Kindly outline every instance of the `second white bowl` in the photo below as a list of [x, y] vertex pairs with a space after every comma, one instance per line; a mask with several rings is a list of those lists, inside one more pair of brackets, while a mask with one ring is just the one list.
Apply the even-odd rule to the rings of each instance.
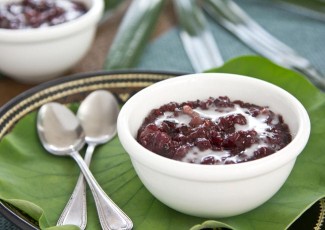
[[[76, 19], [55, 26], [29, 29], [19, 29], [15, 30], [7, 29], [0, 29], [0, 72], [20, 82], [29, 83], [38, 83], [49, 80], [62, 74], [77, 63], [88, 51], [93, 41], [98, 23], [102, 15], [105, 3], [101, 0], [78, 0], [86, 4], [89, 10], [83, 15]], [[9, 0], [0, 0], [0, 4], [4, 4], [11, 1]]]

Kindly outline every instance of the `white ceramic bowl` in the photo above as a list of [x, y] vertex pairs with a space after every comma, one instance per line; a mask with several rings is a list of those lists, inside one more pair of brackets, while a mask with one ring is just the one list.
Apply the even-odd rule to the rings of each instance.
[[[310, 132], [310, 122], [308, 114], [300, 102], [286, 91], [274, 85], [258, 79], [243, 76], [227, 74], [215, 74], [196, 74], [177, 77], [159, 82], [144, 89], [129, 99], [122, 108], [118, 120], [118, 133], [120, 141], [130, 157], [133, 165], [139, 177], [145, 186], [155, 197], [168, 206], [183, 213], [203, 217], [226, 217], [240, 214], [256, 208], [272, 197], [282, 186], [291, 172], [297, 157], [304, 148], [308, 140]], [[269, 156], [248, 162], [228, 165], [204, 165], [185, 163], [160, 156], [142, 147], [135, 139], [139, 127], [150, 110], [172, 101], [181, 102], [199, 99], [203, 100], [209, 97], [227, 96], [232, 100], [240, 100], [263, 106], [267, 105], [275, 112], [281, 114], [292, 132], [293, 140], [283, 149]]]
[[[42, 28], [13, 30], [0, 28], [0, 72], [18, 81], [26, 83], [38, 83], [49, 80], [62, 74], [77, 63], [87, 52], [92, 44], [98, 23], [102, 15], [104, 7], [104, 0], [76, 0], [86, 4], [89, 9], [87, 13], [74, 20], [50, 27]], [[14, 0], [0, 0], [1, 5]]]

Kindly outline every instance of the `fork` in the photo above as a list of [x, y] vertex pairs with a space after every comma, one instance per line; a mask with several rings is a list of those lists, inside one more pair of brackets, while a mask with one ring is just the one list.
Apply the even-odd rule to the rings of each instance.
[[202, 1], [203, 7], [212, 18], [225, 28], [231, 32], [247, 45], [259, 53], [276, 63], [283, 66], [297, 71], [303, 74], [321, 90], [325, 91], [325, 78], [307, 59], [301, 56], [291, 48], [274, 37], [258, 24], [235, 3], [231, 0], [205, 0], [207, 1]]

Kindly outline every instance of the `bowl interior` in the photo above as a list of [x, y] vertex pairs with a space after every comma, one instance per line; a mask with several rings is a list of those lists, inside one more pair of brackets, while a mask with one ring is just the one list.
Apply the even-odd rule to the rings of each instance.
[[232, 100], [239, 100], [256, 104], [262, 106], [269, 106], [271, 110], [282, 115], [288, 124], [293, 135], [296, 135], [299, 128], [299, 121], [297, 115], [298, 111], [301, 107], [295, 99], [285, 91], [275, 86], [260, 80], [248, 77], [225, 74], [197, 74], [193, 75], [183, 76], [163, 81], [153, 85], [140, 92], [131, 99], [129, 111], [132, 118], [129, 123], [130, 130], [134, 138], [144, 118], [152, 109], [172, 101], [177, 102], [181, 102], [199, 99], [206, 99], [210, 96], [214, 97], [223, 96], [228, 96]]

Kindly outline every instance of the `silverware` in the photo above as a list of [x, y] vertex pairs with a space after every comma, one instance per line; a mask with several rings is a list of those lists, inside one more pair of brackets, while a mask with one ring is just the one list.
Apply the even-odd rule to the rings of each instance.
[[[116, 135], [116, 124], [119, 111], [119, 107], [118, 103], [113, 95], [107, 91], [103, 90], [97, 90], [88, 95], [78, 108], [77, 116], [82, 126], [85, 133], [85, 139], [88, 146], [85, 155], [84, 160], [87, 166], [89, 166], [94, 150], [97, 145], [106, 143]], [[80, 229], [85, 229], [87, 221], [86, 198], [86, 187], [84, 178], [82, 172], [79, 176], [77, 183], [73, 192], [57, 223], [58, 226], [72, 224], [80, 227]]]
[[211, 32], [208, 27], [206, 20], [202, 11], [199, 7], [194, 0], [175, 0], [174, 2], [176, 11], [177, 13], [181, 31], [180, 32], [180, 37], [183, 43], [184, 48], [190, 60], [193, 67], [196, 72], [202, 72], [211, 68], [217, 67], [223, 64], [223, 60], [221, 56], [220, 52]]
[[230, 0], [207, 0], [202, 2], [205, 10], [220, 24], [231, 32], [251, 48], [276, 63], [283, 66], [297, 71], [303, 74], [313, 83], [322, 90], [325, 90], [325, 79], [317, 69], [305, 58], [299, 55], [292, 49], [274, 37], [265, 30], [247, 14], [236, 4]]
[[44, 105], [40, 108], [37, 119], [37, 129], [39, 137], [44, 147], [49, 153], [60, 156], [70, 156], [76, 161], [85, 177], [91, 190], [93, 195], [102, 229], [126, 229], [124, 230], [132, 229], [133, 223], [125, 213], [111, 200], [101, 188], [78, 152], [85, 144], [85, 135], [82, 127], [77, 117], [66, 107], [56, 102], [52, 102]]

